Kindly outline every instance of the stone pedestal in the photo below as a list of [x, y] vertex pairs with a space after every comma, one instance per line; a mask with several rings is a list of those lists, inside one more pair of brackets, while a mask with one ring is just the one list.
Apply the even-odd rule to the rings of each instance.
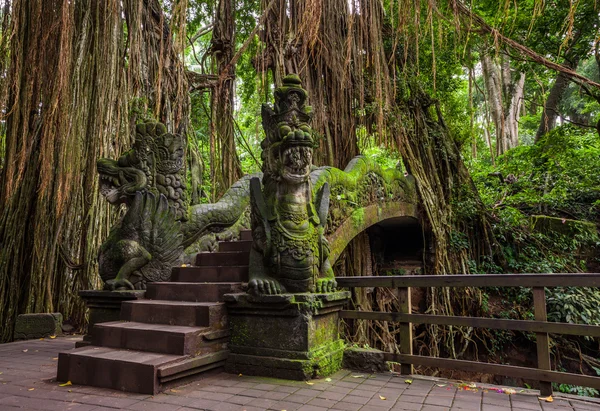
[[77, 343], [75, 347], [87, 346], [91, 344], [91, 331], [94, 325], [98, 323], [114, 321], [120, 320], [121, 304], [124, 301], [143, 299], [145, 294], [145, 290], [125, 291], [110, 291], [88, 290], [79, 291], [79, 296], [84, 300], [89, 310], [89, 319], [88, 332], [83, 338], [83, 340]]
[[339, 337], [339, 312], [350, 297], [348, 290], [330, 293], [320, 294], [306, 293], [256, 297], [248, 294], [229, 294], [224, 297], [228, 307], [229, 324], [231, 329], [230, 354], [225, 367], [228, 372], [296, 380], [305, 380], [332, 374], [341, 368], [345, 343]]

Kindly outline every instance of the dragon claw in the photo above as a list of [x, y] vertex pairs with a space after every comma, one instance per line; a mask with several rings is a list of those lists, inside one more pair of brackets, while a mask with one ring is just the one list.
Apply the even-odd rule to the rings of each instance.
[[334, 278], [325, 278], [323, 279], [318, 279], [316, 285], [316, 292], [319, 293], [323, 293], [332, 292], [336, 291], [337, 287], [337, 283]]
[[129, 290], [134, 290], [135, 288], [133, 284], [129, 281], [125, 279], [114, 279], [106, 282], [104, 286], [105, 291], [106, 290], [112, 291]]
[[250, 281], [248, 285], [251, 293], [261, 295], [273, 295], [280, 294], [285, 291], [279, 282], [271, 278], [266, 279], [254, 279]]

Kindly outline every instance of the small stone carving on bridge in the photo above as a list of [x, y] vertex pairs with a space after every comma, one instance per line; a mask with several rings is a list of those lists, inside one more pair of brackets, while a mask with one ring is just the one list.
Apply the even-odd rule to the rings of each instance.
[[251, 221], [254, 243], [250, 256], [250, 274], [249, 289], [251, 293], [260, 295], [271, 294], [313, 292], [322, 293], [336, 291], [336, 281], [328, 258], [329, 247], [324, 235], [324, 229], [327, 219], [329, 200], [329, 186], [325, 183], [314, 196], [309, 175], [313, 168], [312, 159], [313, 151], [317, 146], [310, 124], [311, 118], [311, 107], [306, 105], [307, 95], [297, 74], [284, 77], [283, 85], [275, 90], [275, 103], [273, 108], [264, 103], [262, 110], [262, 119], [266, 137], [261, 144], [262, 150], [263, 172], [262, 187], [259, 178], [253, 178], [250, 183], [251, 203]]

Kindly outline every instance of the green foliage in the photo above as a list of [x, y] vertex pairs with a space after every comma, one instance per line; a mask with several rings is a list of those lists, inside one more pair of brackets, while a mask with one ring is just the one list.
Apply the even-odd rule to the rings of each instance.
[[[473, 176], [484, 202], [495, 210], [510, 207], [529, 213], [542, 212], [547, 215], [565, 216], [586, 219], [594, 219], [598, 214], [597, 206], [590, 206], [600, 199], [600, 175], [597, 171], [600, 166], [600, 146], [597, 134], [584, 131], [568, 124], [552, 130], [533, 146], [520, 146], [499, 157], [495, 167], [486, 162], [475, 162]], [[501, 175], [505, 181], [501, 182], [498, 176], [489, 176], [493, 172]]]
[[600, 302], [600, 291], [598, 288], [578, 287], [559, 287], [547, 290], [547, 297], [548, 317], [550, 321], [564, 322], [578, 324], [600, 325], [600, 311], [597, 309]]

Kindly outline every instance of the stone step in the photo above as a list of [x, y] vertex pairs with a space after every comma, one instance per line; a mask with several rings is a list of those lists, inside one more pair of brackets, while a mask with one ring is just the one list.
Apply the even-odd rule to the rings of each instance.
[[242, 292], [242, 282], [208, 282], [204, 283], [194, 282], [156, 282], [147, 284], [146, 298], [154, 300], [186, 301], [199, 302], [214, 302], [223, 301], [222, 296], [225, 294]]
[[224, 350], [195, 357], [144, 352], [103, 347], [90, 346], [59, 353], [57, 381], [64, 382], [70, 381], [74, 384], [94, 386], [144, 394], [155, 395], [165, 388], [180, 379], [219, 367], [223, 366], [229, 352]]
[[172, 282], [194, 282], [199, 283], [226, 282], [247, 282], [249, 269], [247, 264], [243, 265], [237, 266], [205, 267], [173, 267], [171, 278]]
[[251, 230], [240, 230], [240, 240], [243, 241], [252, 241], [253, 239]]
[[74, 384], [92, 386], [153, 395], [159, 392], [160, 385], [158, 377], [158, 366], [164, 367], [169, 364], [184, 360], [186, 358], [178, 355], [161, 354], [102, 347], [89, 346], [65, 352], [59, 354], [57, 380], [61, 382], [69, 381]]
[[196, 259], [196, 266], [234, 266], [249, 265], [249, 252], [232, 251], [230, 252], [202, 252], [197, 254]]
[[220, 330], [215, 331], [211, 328], [167, 325], [117, 321], [97, 324], [92, 331], [92, 344], [96, 346], [118, 348], [166, 354], [183, 355], [190, 355], [194, 356], [222, 350], [227, 348], [228, 332], [224, 333]]
[[246, 241], [219, 241], [219, 252], [233, 252], [238, 251], [245, 252], [249, 252], [252, 246], [253, 240], [248, 240]]
[[229, 354], [229, 350], [223, 350], [216, 352], [207, 354], [200, 356], [184, 358], [174, 362], [170, 362], [158, 368], [158, 377], [161, 384], [169, 383], [173, 381], [193, 375], [219, 367], [223, 367]]
[[154, 300], [123, 301], [121, 308], [121, 320], [157, 324], [178, 325], [196, 327], [194, 326], [214, 327], [218, 329], [226, 327], [226, 308], [224, 303], [216, 302], [198, 302]]

